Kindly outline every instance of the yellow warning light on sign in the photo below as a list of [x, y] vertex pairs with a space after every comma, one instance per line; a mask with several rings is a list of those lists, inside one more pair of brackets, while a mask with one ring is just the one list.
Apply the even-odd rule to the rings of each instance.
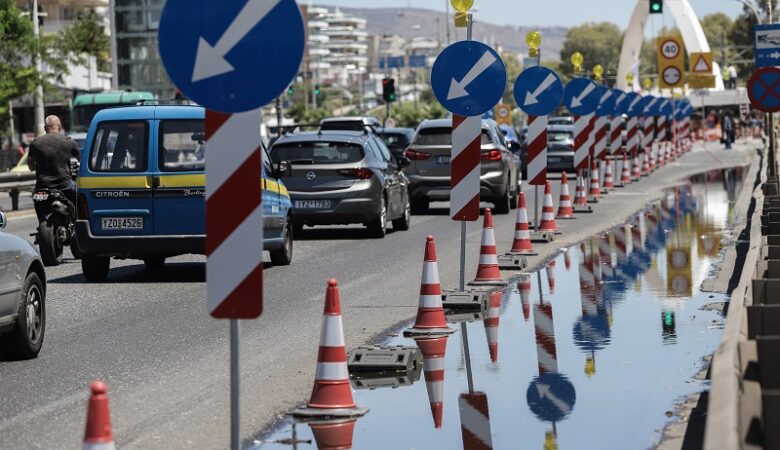
[[465, 12], [456, 12], [455, 16], [454, 17], [454, 22], [455, 26], [460, 28], [464, 28], [468, 26], [468, 14]]
[[473, 4], [474, 4], [474, 0], [450, 0], [450, 2], [456, 12], [462, 13], [467, 11], [472, 8]]
[[542, 35], [537, 31], [531, 31], [526, 35], [525, 40], [526, 43], [529, 48], [529, 54], [532, 58], [538, 56], [539, 49], [541, 45], [542, 41]]
[[575, 72], [580, 72], [582, 69], [582, 65], [584, 61], [584, 56], [579, 52], [575, 52], [570, 56], [570, 61], [574, 67]]
[[643, 80], [643, 85], [644, 89], [648, 91], [652, 88], [653, 84], [653, 82], [651, 79], [647, 78], [648, 79]]
[[603, 66], [599, 64], [598, 64], [593, 67], [592, 71], [596, 79], [596, 80], [601, 81], [603, 76], [604, 70]]

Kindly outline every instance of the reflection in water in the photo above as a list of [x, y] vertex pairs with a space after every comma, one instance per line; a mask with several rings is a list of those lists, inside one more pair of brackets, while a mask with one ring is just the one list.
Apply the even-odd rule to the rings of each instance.
[[[538, 272], [516, 275], [507, 290], [491, 293], [482, 311], [447, 311], [447, 321], [459, 324], [460, 337], [417, 340], [424, 357], [425, 383], [416, 382], [403, 389], [356, 390], [356, 402], [372, 409], [372, 413], [353, 422], [309, 424], [295, 431], [287, 421], [272, 431], [260, 449], [280, 449], [309, 440], [319, 448], [402, 449], [562, 448], [631, 449], [653, 447], [676, 399], [707, 387], [692, 379], [701, 364], [699, 358], [715, 350], [721, 334], [722, 316], [699, 309], [710, 302], [727, 301], [727, 296], [703, 294], [698, 290], [720, 251], [722, 238], [733, 218], [733, 206], [738, 194], [742, 169], [709, 172], [667, 191], [660, 200], [647, 205], [624, 224], [568, 248]], [[469, 337], [484, 334], [488, 344], [468, 346]], [[411, 341], [400, 337], [389, 340], [388, 345], [409, 345]], [[501, 365], [497, 363], [501, 341]], [[444, 384], [445, 368], [449, 378]]]

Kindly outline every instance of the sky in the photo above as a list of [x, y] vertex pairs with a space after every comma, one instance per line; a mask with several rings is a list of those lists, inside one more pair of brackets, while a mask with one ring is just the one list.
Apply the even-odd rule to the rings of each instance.
[[[475, 5], [478, 9], [477, 16], [483, 20], [499, 25], [536, 26], [552, 26], [559, 25], [569, 27], [579, 25], [585, 22], [609, 21], [625, 28], [636, 2], [632, 0], [475, 0]], [[358, 7], [403, 7], [412, 6], [443, 11], [448, 0], [321, 0], [313, 3], [337, 6]], [[735, 0], [688, 0], [699, 17], [716, 12], [722, 12], [734, 18], [742, 12], [742, 6]], [[674, 22], [668, 10], [663, 20], [658, 16], [653, 16], [653, 22], [648, 25], [660, 28], [664, 20], [667, 26]], [[302, 3], [308, 3], [308, 0], [298, 0]]]

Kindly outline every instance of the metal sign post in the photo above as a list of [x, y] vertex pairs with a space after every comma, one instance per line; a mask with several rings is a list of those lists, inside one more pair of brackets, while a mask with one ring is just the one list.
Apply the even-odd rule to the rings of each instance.
[[[211, 317], [230, 320], [230, 383], [231, 449], [238, 450], [241, 444], [240, 423], [239, 359], [240, 333], [238, 319], [253, 319], [262, 315], [263, 305], [263, 223], [261, 186], [257, 183], [262, 177], [261, 107], [280, 96], [298, 73], [305, 48], [305, 24], [296, 0], [243, 0], [216, 3], [211, 0], [167, 0], [161, 14], [158, 38], [161, 59], [171, 80], [187, 97], [205, 107], [206, 166], [207, 177], [206, 198], [207, 309]], [[282, 129], [280, 101], [277, 105], [278, 126]], [[274, 61], [274, 70], [270, 71], [265, 66], [268, 60]], [[243, 200], [238, 207], [233, 200], [239, 197]]]

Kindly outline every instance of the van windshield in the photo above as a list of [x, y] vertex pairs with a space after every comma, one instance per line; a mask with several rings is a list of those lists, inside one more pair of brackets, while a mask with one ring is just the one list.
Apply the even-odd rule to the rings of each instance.
[[358, 162], [362, 160], [364, 156], [363, 150], [361, 145], [353, 144], [342, 142], [329, 142], [317, 141], [315, 142], [293, 142], [277, 144], [272, 147], [271, 152], [271, 157], [274, 162], [285, 161], [290, 161], [294, 164], [340, 164]]
[[161, 122], [159, 140], [159, 166], [162, 171], [203, 171], [205, 167], [205, 147], [204, 120], [166, 120]]
[[148, 152], [148, 124], [143, 121], [113, 121], [101, 123], [96, 131], [89, 157], [89, 168], [95, 172], [143, 172], [146, 168], [146, 156]]

